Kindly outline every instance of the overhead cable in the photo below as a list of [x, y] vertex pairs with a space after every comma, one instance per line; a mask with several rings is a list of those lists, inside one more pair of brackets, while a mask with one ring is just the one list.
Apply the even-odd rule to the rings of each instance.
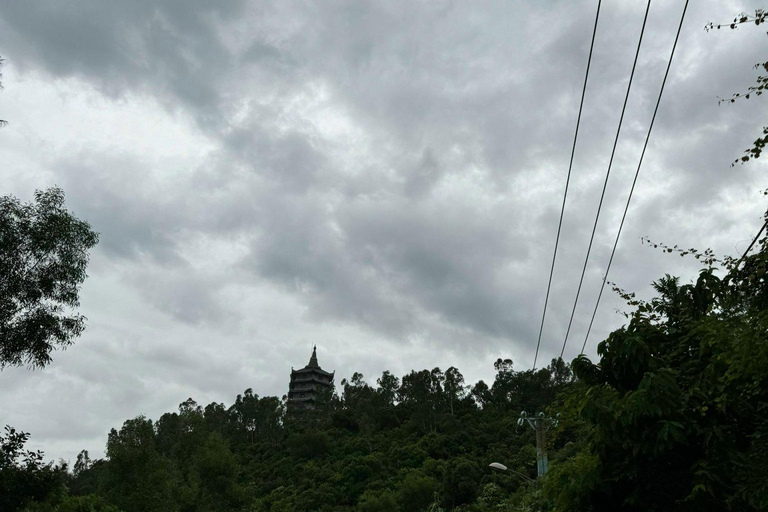
[[[627, 200], [625, 207], [609, 260], [591, 318], [581, 351], [583, 355], [599, 305], [619, 240], [637, 181], [654, 124], [662, 97], [676, 48], [687, 9], [689, 0], [686, 0], [673, 45], [652, 117], [637, 168]], [[751, 244], [747, 251], [752, 248]]]
[[734, 270], [738, 268], [747, 255], [759, 238], [762, 233], [768, 226], [768, 218], [755, 237], [734, 267]]
[[644, 17], [631, 72], [626, 92], [619, 122], [607, 170], [589, 243], [577, 291], [563, 344], [559, 358], [562, 358], [572, 325], [582, 286], [593, 243], [598, 222], [614, 158], [630, 92], [637, 64], [639, 54], [646, 26], [651, 0], [648, 0], [647, 6]]
[[593, 52], [601, 5], [601, 0], [598, 0], [598, 4], [596, 14], [586, 70], [574, 137], [563, 198], [556, 239], [550, 272], [546, 295], [539, 333], [537, 342], [533, 368], [535, 370], [548, 303], [559, 242], [571, 174], [581, 118], [591, 62]]

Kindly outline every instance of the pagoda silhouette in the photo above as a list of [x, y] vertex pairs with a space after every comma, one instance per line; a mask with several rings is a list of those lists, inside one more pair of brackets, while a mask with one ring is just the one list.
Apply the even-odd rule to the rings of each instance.
[[318, 400], [318, 396], [323, 390], [332, 390], [335, 372], [329, 373], [320, 368], [317, 358], [316, 351], [316, 346], [314, 346], [311, 357], [308, 364], [304, 368], [297, 370], [292, 369], [291, 373], [288, 396], [288, 404], [291, 409], [298, 410], [314, 409]]

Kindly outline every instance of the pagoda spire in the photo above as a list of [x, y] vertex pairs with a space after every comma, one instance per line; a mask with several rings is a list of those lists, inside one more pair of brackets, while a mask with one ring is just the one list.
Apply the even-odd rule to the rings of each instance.
[[306, 367], [313, 368], [319, 368], [319, 365], [317, 360], [316, 351], [316, 344], [313, 348], [313, 350], [309, 363]]

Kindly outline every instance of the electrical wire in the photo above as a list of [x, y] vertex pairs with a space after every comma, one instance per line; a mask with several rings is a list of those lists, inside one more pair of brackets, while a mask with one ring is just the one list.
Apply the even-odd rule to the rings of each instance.
[[562, 358], [571, 328], [582, 286], [593, 243], [596, 230], [613, 162], [620, 133], [635, 72], [649, 12], [651, 0], [648, 0], [647, 6], [633, 64], [625, 97], [609, 163], [601, 194], [588, 248], [583, 267], [572, 311], [560, 355], [560, 358]]
[[576, 144], [578, 136], [589, 73], [593, 52], [601, 5], [601, 0], [598, 0], [598, 4], [597, 8], [587, 64], [581, 98], [572, 148], [565, 187], [559, 222], [547, 289], [545, 301], [537, 343], [533, 367], [535, 371], [540, 345], [550, 292], [562, 225], [574, 157]]
[[767, 219], [761, 228], [758, 233], [743, 254], [734, 267], [734, 270], [738, 268], [747, 255], [759, 238], [762, 233], [768, 226], [768, 221]]
[[[627, 200], [619, 228], [615, 240], [600, 290], [591, 318], [582, 348], [580, 353], [583, 354], [599, 305], [616, 250], [617, 246], [623, 227], [637, 181], [654, 124], [667, 80], [676, 48], [687, 9], [689, 0], [686, 0], [669, 59], [647, 134], [637, 168]], [[752, 248], [751, 244], [747, 251]]]

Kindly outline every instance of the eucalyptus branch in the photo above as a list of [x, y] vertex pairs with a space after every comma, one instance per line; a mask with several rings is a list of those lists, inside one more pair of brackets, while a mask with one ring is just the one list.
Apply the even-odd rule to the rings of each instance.
[[665, 252], [670, 253], [676, 253], [683, 257], [690, 255], [706, 264], [709, 267], [713, 267], [715, 263], [727, 267], [735, 261], [731, 256], [726, 256], [721, 259], [717, 257], [712, 249], [708, 248], [703, 251], [694, 248], [684, 249], [677, 246], [679, 245], [669, 246], [660, 242], [655, 242], [646, 236], [642, 236], [640, 242], [644, 245], [648, 245], [655, 249], [660, 248]]
[[722, 23], [716, 24], [712, 22], [707, 23], [704, 28], [705, 31], [709, 31], [715, 29], [720, 29], [726, 27], [732, 29], [737, 29], [739, 25], [747, 23], [755, 23], [755, 25], [759, 25], [767, 21], [766, 17], [768, 14], [764, 9], [756, 9], [754, 16], [743, 12], [739, 14], [729, 23]]

